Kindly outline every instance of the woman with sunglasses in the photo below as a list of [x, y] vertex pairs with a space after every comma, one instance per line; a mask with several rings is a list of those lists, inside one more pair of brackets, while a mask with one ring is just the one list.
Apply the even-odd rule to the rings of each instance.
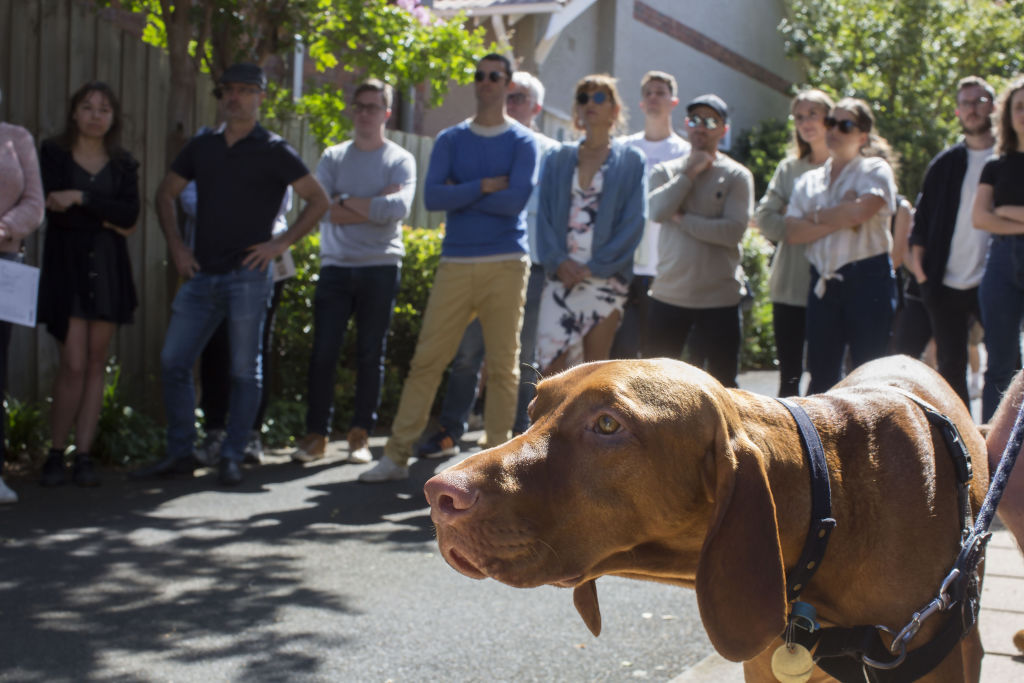
[[997, 107], [997, 157], [987, 162], [982, 171], [972, 211], [973, 225], [994, 235], [989, 247], [985, 270], [979, 289], [979, 302], [984, 330], [984, 339], [988, 356], [982, 395], [982, 419], [985, 423], [991, 418], [1020, 364], [1020, 330], [1024, 314], [1024, 230], [1024, 78], [1018, 78], [1010, 84], [1000, 97]]
[[622, 313], [632, 275], [633, 254], [641, 238], [646, 220], [646, 177], [644, 153], [611, 137], [623, 121], [623, 110], [615, 79], [602, 73], [581, 78], [575, 89], [574, 124], [585, 133], [580, 141], [569, 143], [547, 155], [541, 175], [545, 180], [540, 189], [537, 223], [538, 252], [548, 277], [540, 305], [536, 353], [538, 365], [547, 374], [567, 368], [582, 355], [584, 361], [607, 359]]
[[829, 157], [825, 121], [835, 102], [822, 90], [808, 89], [796, 94], [791, 103], [791, 116], [794, 126], [791, 154], [779, 164], [764, 195], [759, 202], [754, 215], [763, 235], [777, 245], [771, 262], [769, 282], [773, 322], [780, 376], [778, 395], [782, 397], [799, 395], [803, 368], [807, 298], [810, 276], [804, 244], [787, 244], [785, 216], [797, 179], [808, 171], [820, 167]]
[[90, 81], [72, 95], [63, 134], [43, 142], [39, 158], [46, 198], [47, 229], [39, 291], [39, 318], [60, 343], [60, 358], [54, 385], [51, 415], [51, 448], [39, 483], [51, 487], [67, 482], [64, 458], [70, 432], [74, 427], [76, 448], [71, 479], [79, 486], [99, 485], [89, 453], [96, 431], [102, 400], [108, 348], [118, 324], [131, 322], [137, 300], [125, 237], [133, 232], [140, 209], [137, 163], [120, 145], [121, 109], [116, 96], [108, 84]]
[[854, 367], [886, 354], [895, 307], [895, 279], [890, 254], [892, 247], [890, 218], [896, 209], [896, 190], [888, 143], [873, 133], [874, 117], [866, 101], [846, 97], [834, 107], [825, 122], [829, 158], [821, 167], [806, 173], [798, 179], [786, 215], [786, 240], [791, 244], [805, 244], [812, 271], [807, 302], [807, 342], [810, 379], [808, 393], [821, 393], [841, 379], [844, 355], [848, 346]]

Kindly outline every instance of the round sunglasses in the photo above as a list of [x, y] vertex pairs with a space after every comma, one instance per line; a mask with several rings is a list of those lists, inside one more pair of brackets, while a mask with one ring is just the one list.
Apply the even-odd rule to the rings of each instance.
[[829, 129], [835, 128], [843, 134], [848, 134], [859, 128], [856, 122], [852, 120], [837, 120], [836, 118], [829, 116], [824, 119], [824, 125]]
[[685, 118], [688, 128], [695, 128], [702, 125], [708, 130], [715, 130], [720, 126], [719, 121], [712, 116], [702, 117], [698, 115], [690, 115]]
[[598, 105], [602, 104], [608, 99], [608, 95], [602, 91], [597, 91], [591, 94], [584, 92], [577, 93], [576, 100], [578, 105], [583, 106], [587, 104], [591, 101]]
[[495, 83], [499, 82], [507, 76], [503, 71], [495, 71], [485, 72], [482, 70], [476, 70], [474, 76], [474, 80], [477, 82], [481, 82], [486, 78]]

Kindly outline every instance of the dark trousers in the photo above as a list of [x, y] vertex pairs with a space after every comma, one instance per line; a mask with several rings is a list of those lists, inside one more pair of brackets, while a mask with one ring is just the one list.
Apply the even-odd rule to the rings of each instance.
[[[230, 345], [228, 320], [224, 320], [218, 327], [204, 349], [200, 359], [200, 377], [201, 387], [200, 406], [204, 415], [204, 427], [207, 432], [214, 429], [224, 429], [227, 421], [231, 385], [230, 370]], [[263, 329], [261, 360], [263, 379], [261, 395], [257, 414], [252, 429], [257, 431], [261, 429], [269, 395], [269, 380], [271, 373], [272, 344], [274, 321], [283, 290], [284, 280], [274, 284], [272, 296], [269, 301]]]
[[844, 265], [836, 273], [842, 277], [828, 280], [824, 297], [818, 298], [813, 290], [821, 275], [812, 267], [807, 313], [807, 335], [808, 365], [811, 375], [808, 394], [822, 393], [841, 380], [845, 350], [849, 347], [853, 368], [887, 354], [896, 300], [895, 278], [889, 254], [881, 254]]
[[634, 359], [640, 357], [643, 347], [642, 335], [647, 328], [647, 323], [651, 301], [648, 292], [653, 280], [653, 276], [635, 276], [630, 284], [627, 301], [624, 307], [622, 319], [615, 336], [610, 352], [610, 359]]
[[780, 377], [779, 397], [799, 396], [803, 367], [806, 325], [806, 307], [773, 302], [772, 306], [773, 324]]
[[681, 357], [691, 332], [701, 341], [690, 360], [719, 380], [725, 387], [736, 387], [741, 336], [741, 314], [739, 305], [723, 307], [700, 309], [675, 306], [651, 298], [648, 313], [644, 354], [646, 358], [665, 357], [677, 359]]
[[935, 341], [938, 370], [966, 404], [970, 406], [967, 378], [969, 330], [973, 320], [981, 318], [977, 287], [964, 290], [951, 288], [939, 283], [926, 282], [921, 287], [924, 305], [927, 311]]
[[984, 379], [983, 395], [982, 422], [990, 421], [1004, 393], [1009, 387], [1015, 374], [1021, 367], [1021, 325], [1024, 320], [1024, 235], [1000, 235], [993, 238], [989, 248], [985, 271], [979, 290], [979, 298], [985, 335], [987, 363]]
[[400, 281], [400, 266], [386, 266], [352, 267], [327, 266], [322, 268], [314, 299], [314, 338], [308, 378], [308, 406], [306, 420], [307, 432], [330, 436], [334, 405], [336, 368], [350, 318], [354, 318], [356, 326], [356, 367], [355, 408], [351, 427], [359, 427], [372, 434], [376, 424], [385, 367], [386, 340]]
[[904, 296], [902, 307], [896, 312], [893, 324], [893, 333], [889, 348], [893, 354], [903, 354], [916, 358], [920, 358], [932, 336], [932, 327], [928, 312], [923, 302], [917, 297]]

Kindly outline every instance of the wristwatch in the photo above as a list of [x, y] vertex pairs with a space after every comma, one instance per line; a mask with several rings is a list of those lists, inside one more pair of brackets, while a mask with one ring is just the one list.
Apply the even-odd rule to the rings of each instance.
[[348, 193], [342, 193], [339, 197], [337, 202], [340, 206], [344, 206], [346, 200], [350, 198], [352, 196]]

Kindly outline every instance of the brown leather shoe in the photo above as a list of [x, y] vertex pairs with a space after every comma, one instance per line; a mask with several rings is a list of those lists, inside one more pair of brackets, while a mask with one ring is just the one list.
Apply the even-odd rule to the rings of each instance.
[[292, 460], [305, 463], [322, 459], [325, 457], [328, 440], [327, 436], [314, 433], [309, 433], [297, 442], [297, 449], [291, 453]]

